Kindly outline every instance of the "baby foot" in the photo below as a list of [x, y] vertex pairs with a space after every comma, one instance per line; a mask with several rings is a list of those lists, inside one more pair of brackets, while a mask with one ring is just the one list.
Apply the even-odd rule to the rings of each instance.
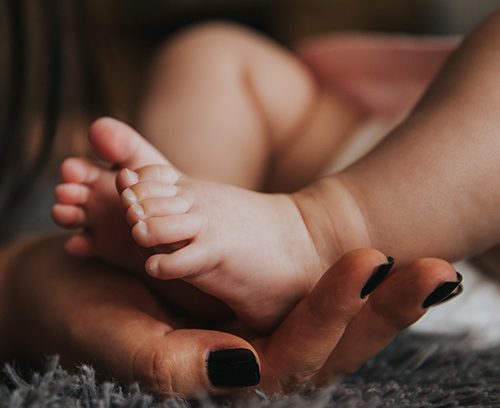
[[[98, 257], [113, 265], [132, 270], [143, 270], [144, 254], [130, 237], [129, 229], [123, 218], [123, 211], [115, 187], [116, 171], [103, 167], [81, 158], [71, 158], [64, 161], [60, 169], [61, 183], [55, 189], [56, 203], [53, 208], [53, 217], [56, 223], [67, 229], [83, 229], [83, 232], [72, 236], [66, 243], [65, 248], [70, 254], [80, 257]], [[89, 139], [96, 152], [106, 156], [113, 155], [113, 163], [134, 168], [148, 163], [167, 163], [162, 156], [148, 144], [140, 144], [139, 136], [135, 139], [124, 139], [118, 136], [124, 125], [111, 119], [100, 119], [89, 129]]]
[[[55, 190], [56, 202], [52, 211], [55, 222], [64, 228], [72, 230], [83, 230], [68, 239], [65, 245], [66, 252], [78, 257], [97, 257], [113, 265], [135, 272], [144, 277], [144, 264], [146, 251], [135, 243], [130, 234], [130, 229], [125, 220], [124, 212], [115, 185], [117, 171], [112, 170], [80, 158], [71, 158], [62, 163], [60, 171], [62, 182]], [[89, 129], [89, 140], [95, 152], [115, 168], [126, 166], [134, 168], [153, 163], [168, 163], [160, 153], [125, 124], [110, 118], [103, 118], [96, 121]], [[189, 313], [205, 319], [226, 319], [232, 315], [226, 305], [182, 281], [161, 281], [151, 278], [146, 280], [160, 295]]]
[[[150, 256], [145, 266], [151, 275], [164, 281], [156, 280], [154, 285], [170, 300], [195, 313], [214, 297], [226, 303], [252, 328], [262, 331], [273, 329], [293, 306], [311, 290], [324, 272], [347, 249], [370, 245], [358, 237], [364, 237], [349, 220], [350, 197], [330, 181], [326, 187], [320, 182], [294, 195], [267, 195], [227, 185], [200, 181], [187, 177], [174, 167], [149, 143], [126, 125], [110, 119], [101, 119], [91, 128], [89, 139], [96, 153], [112, 166], [139, 169], [135, 171], [123, 169], [115, 179], [127, 212], [126, 219], [132, 227], [133, 242], [122, 230], [126, 224], [117, 207], [118, 196], [112, 191], [114, 172], [78, 159], [72, 159], [64, 164], [62, 170], [64, 184], [57, 188], [58, 203], [54, 208], [54, 217], [59, 224], [68, 227], [84, 227], [87, 232], [71, 238], [66, 245], [69, 252], [78, 256], [98, 256], [116, 265], [137, 269], [142, 262], [134, 247], [135, 243], [148, 250], [141, 251], [144, 257]], [[195, 287], [204, 291], [205, 299], [198, 301], [201, 296], [190, 296]], [[335, 236], [336, 231], [343, 231], [341, 239]], [[183, 284], [172, 289], [169, 284]], [[358, 213], [350, 217], [359, 220]], [[220, 316], [220, 306], [215, 315]]]
[[[269, 195], [246, 190], [234, 186], [188, 178], [171, 165], [149, 165], [134, 171], [124, 169], [118, 174], [117, 183], [135, 242], [145, 248], [154, 248], [158, 253], [149, 257], [146, 263], [146, 269], [149, 274], [160, 279], [182, 279], [227, 303], [253, 329], [268, 330], [275, 326], [297, 301], [304, 297], [316, 281], [311, 272], [321, 270], [321, 262], [299, 211], [290, 195]], [[170, 247], [180, 243], [184, 244], [181, 249]]]

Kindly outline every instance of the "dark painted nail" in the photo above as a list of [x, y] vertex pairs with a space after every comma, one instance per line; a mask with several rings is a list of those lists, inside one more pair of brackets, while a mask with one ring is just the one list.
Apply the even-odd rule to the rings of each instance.
[[360, 297], [364, 298], [375, 290], [376, 287], [384, 280], [394, 264], [394, 258], [389, 256], [386, 263], [379, 265], [375, 271], [366, 283], [362, 289], [360, 293]]
[[457, 276], [457, 281], [449, 282], [444, 282], [439, 286], [426, 298], [422, 304], [422, 308], [426, 308], [440, 304], [452, 299], [458, 295], [463, 292], [463, 287], [462, 283], [463, 277], [459, 272], [456, 272]]
[[250, 350], [241, 348], [237, 349], [231, 349], [219, 350], [210, 352], [207, 363], [208, 376], [213, 386], [218, 387], [244, 387], [257, 385], [260, 381], [260, 370], [255, 356]]

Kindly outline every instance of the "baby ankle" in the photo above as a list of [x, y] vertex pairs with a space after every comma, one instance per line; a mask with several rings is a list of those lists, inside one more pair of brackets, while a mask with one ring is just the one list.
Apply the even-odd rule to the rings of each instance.
[[364, 215], [346, 183], [336, 176], [328, 176], [319, 180], [297, 193], [298, 206], [302, 207], [302, 214], [324, 267], [327, 268], [337, 261], [343, 254], [353, 249], [371, 247], [372, 245]]

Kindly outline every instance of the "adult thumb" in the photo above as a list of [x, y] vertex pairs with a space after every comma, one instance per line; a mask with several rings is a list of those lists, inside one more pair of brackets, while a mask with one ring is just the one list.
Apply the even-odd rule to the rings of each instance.
[[159, 336], [154, 336], [144, 342], [135, 350], [132, 365], [131, 379], [145, 385], [152, 391], [164, 395], [180, 395], [186, 397], [194, 396], [201, 393], [220, 394], [225, 394], [233, 392], [237, 389], [255, 386], [260, 383], [260, 369], [257, 354], [251, 345], [239, 337], [226, 333], [216, 331], [185, 329], [178, 329]]

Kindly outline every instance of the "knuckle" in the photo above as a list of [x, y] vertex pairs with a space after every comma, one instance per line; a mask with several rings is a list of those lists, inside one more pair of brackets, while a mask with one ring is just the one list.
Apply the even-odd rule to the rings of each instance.
[[313, 368], [309, 369], [304, 369], [299, 372], [295, 372], [288, 375], [284, 377], [281, 381], [281, 388], [286, 394], [296, 391], [301, 388], [308, 385], [312, 384], [314, 376], [317, 374], [317, 368]]
[[152, 391], [165, 395], [173, 395], [175, 392], [172, 372], [169, 369], [168, 359], [164, 352], [159, 350], [153, 346], [146, 348], [142, 347], [137, 350], [133, 358], [132, 369], [132, 378], [145, 385], [144, 386]]

